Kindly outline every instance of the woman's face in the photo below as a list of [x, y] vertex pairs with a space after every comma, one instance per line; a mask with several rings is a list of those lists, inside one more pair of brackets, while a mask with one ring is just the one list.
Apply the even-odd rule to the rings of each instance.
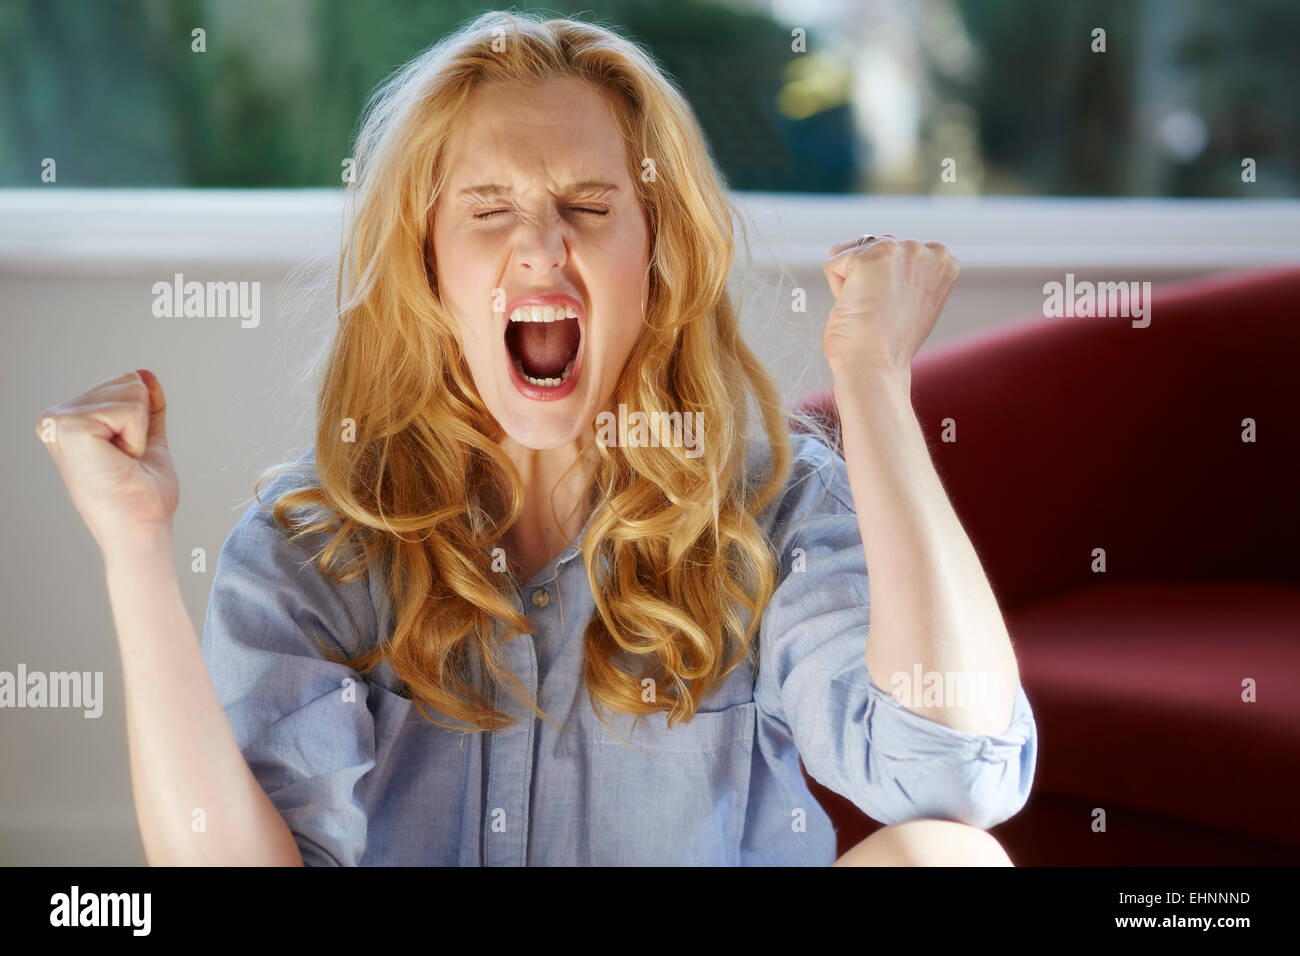
[[523, 446], [541, 451], [579, 440], [610, 401], [616, 381], [642, 328], [648, 285], [648, 227], [628, 171], [628, 159], [612, 111], [595, 84], [565, 78], [534, 87], [494, 83], [476, 89], [447, 146], [448, 178], [434, 208], [433, 251], [437, 289], [457, 324], [460, 343], [478, 393], [509, 436]]

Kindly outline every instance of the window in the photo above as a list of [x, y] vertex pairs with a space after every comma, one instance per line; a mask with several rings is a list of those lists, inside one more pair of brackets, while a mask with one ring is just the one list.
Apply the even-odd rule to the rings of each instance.
[[[782, 192], [1145, 197], [1295, 197], [1300, 189], [1300, 60], [1292, 49], [1300, 28], [1300, 6], [1289, 0], [1075, 0], [1069, 4], [1022, 0], [733, 0], [728, 2], [588, 0], [547, 10], [612, 25], [647, 48], [682, 86], [704, 126], [719, 165], [733, 189]], [[52, 160], [58, 183], [70, 186], [219, 187], [338, 187], [358, 116], [373, 87], [406, 59], [490, 4], [464, 2], [313, 0], [177, 0], [15, 0], [0, 10], [0, 65], [7, 94], [0, 99], [0, 186], [38, 187]]]

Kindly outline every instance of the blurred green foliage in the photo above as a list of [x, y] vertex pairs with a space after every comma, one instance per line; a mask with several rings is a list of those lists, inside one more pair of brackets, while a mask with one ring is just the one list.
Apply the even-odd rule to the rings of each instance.
[[[1295, 54], [1300, 8], [1294, 0], [1080, 0], [1066, 4], [1027, 0], [950, 0], [979, 59], [978, 69], [960, 77], [929, 68], [919, 156], [912, 177], [885, 183], [873, 174], [871, 149], [860, 147], [847, 88], [803, 113], [777, 107], [793, 72], [814, 61], [791, 50], [790, 26], [754, 10], [701, 0], [589, 0], [579, 7], [516, 5], [521, 9], [598, 21], [643, 45], [679, 84], [696, 110], [726, 181], [735, 189], [831, 192], [860, 190], [931, 191], [938, 158], [949, 154], [939, 123], [967, 115], [982, 171], [979, 191], [988, 193], [1208, 196], [1300, 194], [1300, 58]], [[337, 186], [362, 107], [380, 81], [421, 49], [492, 4], [454, 0], [0, 0], [0, 186], [38, 186], [43, 157], [58, 161], [58, 183], [73, 186], [184, 186], [261, 187]], [[1240, 163], [1248, 155], [1260, 164], [1259, 184], [1240, 183]], [[1090, 52], [1087, 35], [1096, 25], [1107, 29], [1107, 53]], [[837, 38], [809, 30], [808, 50], [832, 49]], [[191, 29], [206, 30], [206, 53], [191, 52]], [[907, 0], [861, 0], [866, 7]]]
[[[995, 172], [984, 191], [1038, 194], [1230, 197], [1300, 195], [1300, 50], [1300, 4], [1293, 0], [1092, 0], [1045, 4], [1036, 0], [957, 0], [973, 45], [984, 53], [984, 66], [970, 83], [945, 85], [945, 92], [970, 104], [977, 116], [984, 163]], [[1255, 158], [1259, 171], [1257, 183], [1243, 183], [1240, 168], [1245, 157]], [[1091, 30], [1106, 29], [1106, 53], [1092, 52]]]
[[[386, 75], [455, 27], [495, 5], [457, 0], [391, 0], [363, 4], [350, 0], [280, 0], [276, 2], [177, 0], [23, 0], [0, 7], [0, 61], [5, 91], [0, 107], [0, 184], [36, 186], [43, 157], [56, 158], [59, 183], [86, 186], [332, 186], [340, 183], [340, 168], [368, 96]], [[697, 0], [668, 0], [655, 4], [593, 0], [575, 11], [515, 6], [604, 23], [643, 45], [680, 84], [700, 116], [717, 160], [732, 188], [839, 192], [852, 188], [856, 169], [847, 103], [796, 122], [779, 115], [774, 106], [784, 67], [793, 57], [788, 29], [767, 17]], [[206, 52], [191, 52], [191, 29], [204, 28]]]

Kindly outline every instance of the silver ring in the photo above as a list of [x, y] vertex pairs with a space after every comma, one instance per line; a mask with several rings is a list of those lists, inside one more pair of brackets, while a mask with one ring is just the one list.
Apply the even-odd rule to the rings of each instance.
[[856, 241], [855, 245], [861, 245], [874, 240], [877, 237], [867, 234], [863, 234]]

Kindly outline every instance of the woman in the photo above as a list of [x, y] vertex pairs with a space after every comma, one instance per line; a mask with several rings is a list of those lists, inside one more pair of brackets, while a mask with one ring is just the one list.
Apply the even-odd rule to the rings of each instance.
[[[147, 369], [112, 380], [41, 416], [57, 425], [52, 450], [71, 494], [102, 550], [124, 663], [133, 785], [145, 848], [151, 864], [826, 864], [835, 862], [835, 834], [799, 772], [800, 755], [810, 774], [888, 825], [838, 860], [845, 864], [1010, 862], [985, 829], [1017, 812], [1028, 796], [1036, 755], [1035, 727], [995, 598], [935, 475], [909, 401], [910, 360], [935, 323], [958, 272], [942, 245], [867, 236], [835, 246], [824, 270], [836, 301], [822, 342], [842, 420], [844, 459], [814, 430], [791, 435], [773, 383], [741, 339], [725, 283], [734, 255], [731, 209], [690, 108], [640, 49], [596, 25], [492, 13], [479, 18], [396, 73], [372, 103], [362, 128], [341, 265], [338, 329], [321, 389], [314, 451], [270, 474], [269, 509], [253, 505], [229, 537], [220, 559], [199, 655], [171, 565], [170, 522], [179, 494], [165, 439], [163, 388]], [[996, 692], [956, 703], [898, 692], [918, 672], [993, 676]], [[762, 419], [761, 439], [747, 431], [752, 399]]]

